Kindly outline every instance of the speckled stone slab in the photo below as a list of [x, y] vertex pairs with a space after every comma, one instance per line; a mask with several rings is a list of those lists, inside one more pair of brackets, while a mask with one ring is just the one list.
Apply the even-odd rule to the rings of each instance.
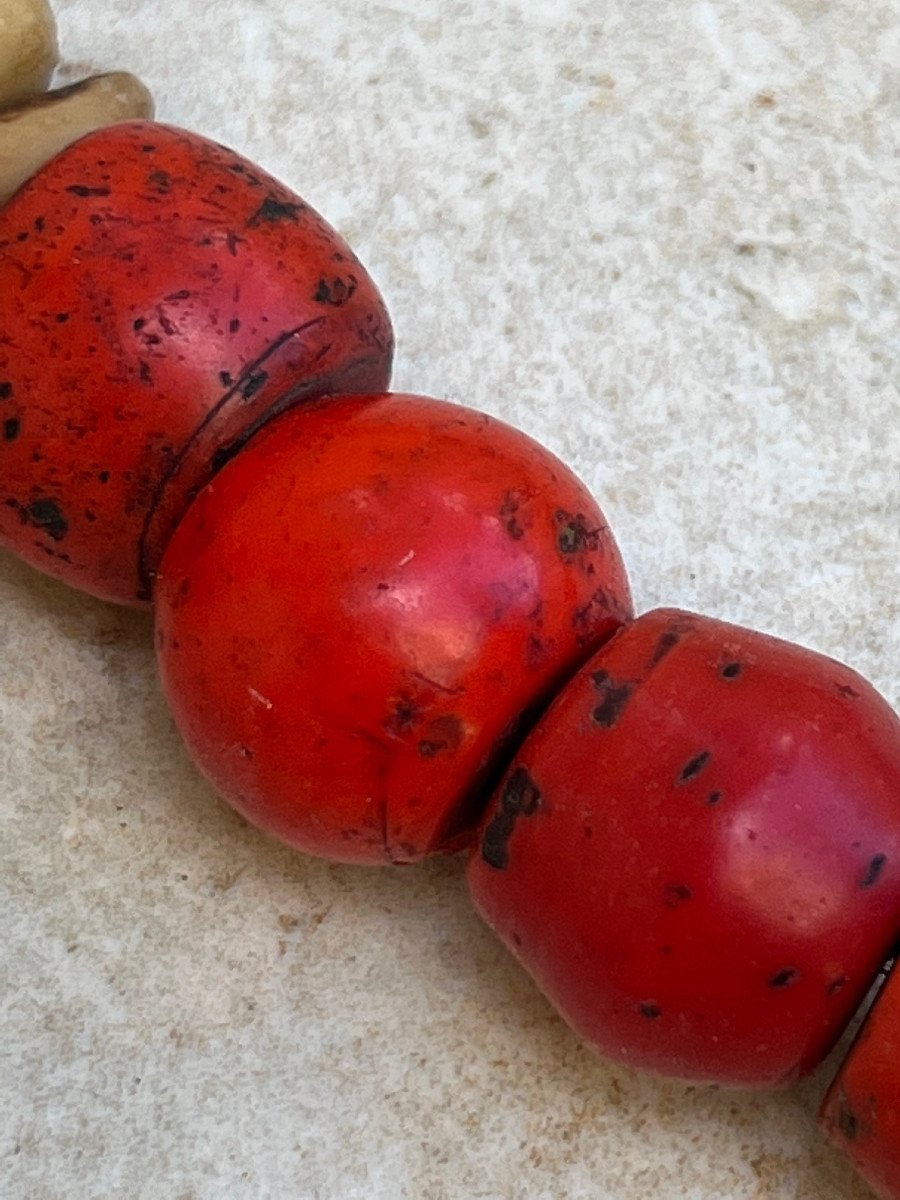
[[[131, 68], [155, 91], [159, 117], [227, 142], [294, 186], [348, 237], [383, 288], [398, 328], [397, 388], [457, 399], [516, 423], [569, 461], [599, 495], [630, 563], [638, 608], [674, 603], [775, 632], [848, 661], [900, 703], [900, 397], [898, 393], [900, 238], [900, 17], [895, 5], [836, 0], [298, 0], [156, 0], [57, 0], [66, 82], [92, 71]], [[468, 907], [459, 859], [389, 872], [335, 867], [278, 848], [225, 809], [189, 765], [156, 688], [149, 619], [80, 597], [0, 555], [0, 1196], [31, 1200], [860, 1200], [869, 1193], [817, 1133], [813, 1118], [830, 1070], [782, 1094], [750, 1096], [660, 1082], [603, 1063], [578, 1042]]]

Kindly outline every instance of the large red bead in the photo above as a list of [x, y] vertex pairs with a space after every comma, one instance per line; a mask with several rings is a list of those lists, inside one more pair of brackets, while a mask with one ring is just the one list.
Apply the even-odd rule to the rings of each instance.
[[328, 392], [379, 391], [389, 382], [393, 342], [390, 323], [378, 290], [344, 241], [300, 198], [248, 161], [198, 135], [147, 121], [112, 126], [90, 134], [49, 162], [0, 212], [0, 543], [49, 573], [99, 596], [126, 603], [147, 601], [164, 545], [191, 498], [259, 425], [285, 405]]
[[792, 1080], [819, 1062], [847, 1024], [892, 948], [900, 922], [900, 722], [885, 701], [853, 671], [829, 658], [762, 634], [685, 612], [662, 610], [642, 616], [601, 649], [557, 699], [519, 751], [487, 814], [468, 876], [478, 909], [576, 1030], [602, 1053], [636, 1068], [692, 1079], [744, 1086], [771, 1086]]
[[159, 659], [165, 691], [189, 750], [208, 777], [247, 818], [302, 850], [340, 860], [369, 863], [409, 861], [466, 841], [516, 732], [598, 645], [632, 614], [628, 584], [614, 539], [590, 493], [556, 457], [523, 434], [473, 409], [415, 396], [334, 399], [280, 416], [225, 467], [192, 506], [169, 544], [159, 576], [157, 618]]

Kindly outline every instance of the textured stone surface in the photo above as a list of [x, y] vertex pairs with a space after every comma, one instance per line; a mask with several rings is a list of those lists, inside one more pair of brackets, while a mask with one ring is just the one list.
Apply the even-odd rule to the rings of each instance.
[[[58, 0], [64, 82], [93, 70], [133, 69], [153, 88], [160, 118], [225, 140], [295, 186], [349, 238], [384, 290], [398, 329], [397, 387], [459, 399], [516, 423], [566, 458], [595, 489], [622, 541], [640, 608], [675, 603], [778, 633], [847, 660], [900, 703], [900, 397], [898, 393], [900, 26], [895, 5], [834, 0], [659, 0], [408, 0], [197, 4], [196, 0]], [[389, 873], [333, 867], [280, 850], [223, 807], [189, 767], [156, 690], [147, 620], [70, 593], [0, 556], [0, 1022], [0, 1195], [31, 1200], [170, 1197], [174, 1200], [645, 1200], [862, 1200], [867, 1194], [812, 1123], [826, 1074], [781, 1095], [750, 1097], [657, 1082], [604, 1064], [582, 1047], [468, 909], [456, 860]]]

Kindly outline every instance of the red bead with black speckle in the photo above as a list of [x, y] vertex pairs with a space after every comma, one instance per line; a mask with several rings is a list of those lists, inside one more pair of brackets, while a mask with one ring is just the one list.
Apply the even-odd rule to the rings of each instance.
[[693, 1080], [751, 1087], [782, 1085], [817, 1065], [844, 1029], [891, 951], [900, 925], [900, 721], [883, 699], [853, 671], [829, 658], [765, 635], [674, 609], [644, 614], [605, 645], [559, 696], [518, 751], [487, 813], [468, 875], [475, 905], [575, 1029], [602, 1053], [634, 1067]]
[[595, 501], [568, 468], [530, 438], [485, 414], [444, 402], [412, 396], [342, 397], [280, 415], [219, 473], [191, 507], [168, 546], [157, 583], [157, 646], [165, 692], [189, 750], [206, 775], [248, 819], [300, 849], [341, 861], [367, 863], [405, 862], [467, 843], [517, 730], [632, 612], [626, 575], [615, 542]]
[[191, 499], [252, 431], [281, 408], [324, 393], [380, 391], [388, 385], [394, 341], [382, 298], [365, 270], [336, 232], [301, 199], [249, 161], [196, 134], [151, 122], [133, 122], [95, 131], [56, 156], [0, 210], [0, 481], [0, 544], [71, 585], [128, 605], [146, 603], [167, 538]]

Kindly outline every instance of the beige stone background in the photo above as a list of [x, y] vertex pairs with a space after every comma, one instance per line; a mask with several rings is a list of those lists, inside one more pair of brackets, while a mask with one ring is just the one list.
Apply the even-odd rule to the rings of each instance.
[[[291, 183], [350, 239], [385, 291], [399, 334], [395, 385], [486, 408], [543, 440], [594, 486], [623, 544], [640, 609], [672, 602], [770, 630], [847, 660], [900, 703], [900, 444], [898, 383], [900, 11], [896, 0], [266, 0], [56, 0], [65, 57], [60, 80], [124, 66], [141, 74], [157, 95], [159, 117], [224, 140]], [[0, 1195], [18, 1200], [557, 1200], [861, 1200], [869, 1193], [819, 1137], [812, 1119], [829, 1071], [784, 1094], [752, 1096], [658, 1082], [601, 1062], [579, 1043], [468, 908], [459, 860], [392, 872], [333, 867], [278, 848], [225, 809], [189, 766], [157, 691], [147, 620], [74, 594], [0, 555], [0, 1022]]]

